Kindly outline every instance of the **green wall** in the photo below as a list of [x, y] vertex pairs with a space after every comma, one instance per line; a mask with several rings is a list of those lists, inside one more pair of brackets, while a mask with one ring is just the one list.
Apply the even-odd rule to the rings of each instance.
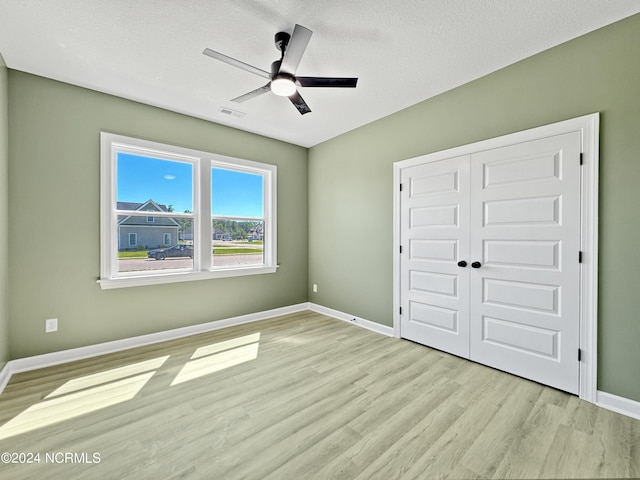
[[[304, 302], [308, 300], [307, 287], [307, 149], [164, 110], [9, 69], [9, 213], [11, 220], [9, 244], [10, 308], [10, 357], [18, 358], [176, 328]], [[101, 290], [96, 281], [100, 274], [99, 237], [99, 134], [100, 130], [278, 165], [278, 253], [280, 269], [273, 274], [109, 290]], [[44, 319], [59, 318], [59, 332], [44, 334]]]
[[[309, 150], [115, 97], [10, 70], [0, 60], [0, 369], [8, 358], [19, 358], [225, 318], [310, 301], [386, 325], [392, 325], [392, 164], [400, 160], [594, 112], [601, 112], [600, 197], [599, 390], [640, 401], [640, 384], [636, 371], [640, 361], [640, 326], [637, 295], [640, 282], [640, 250], [634, 248], [640, 231], [639, 197], [640, 162], [640, 14], [567, 43], [319, 145]], [[278, 207], [279, 271], [275, 274], [101, 291], [96, 281], [99, 275], [99, 134], [100, 130], [270, 163], [278, 164]], [[59, 332], [44, 335], [44, 318], [59, 317]], [[318, 283], [318, 293], [313, 293], [307, 284]], [[7, 301], [7, 251], [10, 282]], [[7, 217], [7, 162], [9, 174]]]
[[532, 57], [482, 78], [314, 147], [309, 152], [309, 282], [318, 284], [318, 293], [309, 292], [310, 301], [386, 325], [392, 325], [392, 247], [393, 163], [400, 160], [595, 112], [601, 112], [600, 153], [599, 373], [598, 390], [640, 401], [640, 382], [637, 371], [640, 364], [640, 301], [638, 297], [640, 282], [640, 249], [636, 248], [640, 231], [640, 15], [636, 15]]
[[8, 175], [8, 113], [7, 109], [8, 91], [7, 69], [3, 58], [0, 53], [0, 371], [9, 359], [9, 321], [8, 298]]

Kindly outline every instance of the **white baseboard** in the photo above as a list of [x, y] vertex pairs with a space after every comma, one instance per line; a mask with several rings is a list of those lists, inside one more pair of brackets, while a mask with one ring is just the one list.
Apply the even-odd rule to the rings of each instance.
[[632, 400], [601, 391], [597, 391], [596, 396], [596, 404], [601, 407], [621, 414], [635, 418], [640, 420], [640, 402]]
[[357, 325], [380, 334], [393, 337], [394, 335], [393, 328], [388, 326], [382, 325], [378, 323], [348, 314], [343, 312], [326, 307], [312, 303], [309, 303], [309, 309], [315, 312], [319, 313]]
[[[61, 364], [142, 346], [148, 345], [229, 327], [253, 322], [291, 313], [308, 310], [308, 303], [294, 305], [220, 320], [144, 335], [82, 347], [9, 361], [3, 372], [8, 369], [9, 376], [13, 374]], [[0, 382], [3, 376], [0, 372]]]
[[3, 391], [10, 379], [11, 375], [11, 368], [8, 361], [0, 372], [0, 394]]

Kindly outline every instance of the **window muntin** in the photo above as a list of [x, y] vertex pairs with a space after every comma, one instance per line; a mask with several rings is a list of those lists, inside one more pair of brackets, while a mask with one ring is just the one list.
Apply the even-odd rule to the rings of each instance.
[[[103, 133], [101, 137], [101, 288], [110, 288], [276, 272], [276, 166], [115, 135]], [[160, 261], [148, 253], [151, 249], [188, 246], [191, 255], [179, 256], [168, 255]], [[224, 240], [216, 237], [216, 223], [224, 226]], [[128, 245], [129, 233], [136, 233], [136, 245]], [[155, 232], [157, 240], [149, 240], [150, 231]], [[216, 249], [217, 241], [224, 242], [226, 246]]]

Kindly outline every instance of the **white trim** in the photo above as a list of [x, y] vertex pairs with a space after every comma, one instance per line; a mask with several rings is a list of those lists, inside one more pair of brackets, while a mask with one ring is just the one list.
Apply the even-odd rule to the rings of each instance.
[[597, 387], [597, 336], [598, 270], [598, 182], [599, 160], [599, 112], [588, 115], [477, 142], [400, 161], [394, 163], [393, 186], [394, 195], [393, 216], [393, 328], [394, 336], [400, 338], [400, 259], [399, 255], [400, 239], [400, 179], [402, 169], [421, 164], [499, 147], [510, 144], [530, 141], [545, 137], [579, 131], [582, 139], [583, 166], [581, 182], [581, 238], [583, 257], [580, 291], [580, 348], [583, 354], [580, 364], [579, 397], [595, 404]]
[[306, 303], [299, 304], [205, 323], [144, 335], [66, 350], [8, 361], [10, 374], [29, 371], [97, 356], [167, 341], [238, 325], [246, 324], [279, 316], [303, 311], [309, 309]]
[[640, 420], [640, 402], [639, 402], [604, 392], [601, 391], [597, 391], [596, 400], [596, 404], [601, 407], [627, 416], [638, 419]]
[[323, 314], [333, 318], [345, 321], [351, 324], [357, 325], [380, 334], [393, 337], [394, 333], [392, 327], [387, 326], [358, 317], [346, 313], [313, 303], [309, 303], [309, 309], [314, 312]]
[[582, 352], [582, 360], [580, 366], [580, 398], [593, 403], [597, 401], [597, 374], [598, 344], [597, 340], [598, 320], [598, 236], [599, 220], [598, 216], [599, 206], [599, 114], [595, 113], [575, 120], [576, 129], [579, 125], [582, 135], [582, 143], [583, 161], [581, 191], [581, 207], [582, 217], [581, 236], [583, 257], [580, 298], [581, 304], [580, 335], [580, 348]]
[[393, 166], [393, 257], [393, 270], [392, 274], [393, 296], [392, 300], [393, 304], [393, 321], [392, 319], [393, 335], [396, 338], [401, 338], [400, 321], [400, 315], [399, 310], [401, 305], [400, 286], [401, 279], [400, 272], [401, 266], [399, 253], [401, 241], [400, 217], [401, 199], [401, 169], [404, 168], [401, 164], [403, 162], [395, 162]]
[[7, 362], [2, 370], [0, 370], [0, 394], [1, 394], [12, 376], [11, 361]]
[[99, 279], [97, 282], [103, 290], [130, 287], [183, 282], [205, 280], [262, 274], [268, 274], [277, 272], [278, 265], [272, 266], [261, 266], [235, 266], [226, 270], [220, 268], [215, 270], [205, 271], [174, 271], [171, 273], [166, 273], [159, 271], [145, 275], [139, 275], [126, 277], [124, 276], [112, 279]]

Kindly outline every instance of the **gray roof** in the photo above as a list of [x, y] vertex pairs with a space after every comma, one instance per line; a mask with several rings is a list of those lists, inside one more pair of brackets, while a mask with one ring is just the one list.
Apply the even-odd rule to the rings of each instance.
[[141, 210], [143, 206], [149, 204], [150, 202], [159, 207], [160, 211], [169, 212], [167, 205], [159, 204], [150, 199], [143, 203], [133, 202], [117, 202], [117, 210], [127, 210], [134, 211]]

